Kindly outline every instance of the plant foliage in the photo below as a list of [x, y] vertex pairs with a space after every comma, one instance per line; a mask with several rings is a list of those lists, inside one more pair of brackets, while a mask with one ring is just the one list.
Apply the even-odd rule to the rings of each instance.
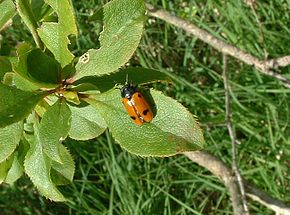
[[[156, 156], [161, 157], [175, 155], [182, 152], [202, 149], [204, 140], [202, 133], [196, 119], [189, 111], [176, 101], [153, 89], [139, 88], [148, 100], [154, 111], [154, 119], [149, 123], [145, 123], [141, 126], [135, 125], [130, 118], [122, 105], [120, 91], [115, 86], [124, 82], [127, 75], [134, 84], [146, 84], [158, 81], [169, 81], [168, 76], [158, 70], [143, 68], [126, 68], [122, 67], [131, 57], [139, 44], [143, 31], [143, 22], [146, 18], [145, 13], [145, 5], [143, 0], [112, 0], [102, 8], [103, 24], [103, 30], [99, 38], [100, 46], [90, 50], [81, 56], [74, 67], [75, 58], [69, 48], [70, 39], [78, 34], [72, 6], [70, 0], [59, 1], [45, 0], [40, 2], [24, 0], [16, 0], [17, 12], [33, 36], [35, 44], [23, 43], [16, 48], [17, 58], [0, 56], [0, 77], [2, 82], [0, 86], [0, 182], [13, 183], [25, 172], [42, 195], [54, 201], [66, 201], [64, 197], [56, 186], [72, 182], [75, 168], [73, 159], [63, 142], [67, 137], [77, 140], [86, 140], [97, 138], [107, 129], [111, 132], [116, 141], [126, 150], [134, 154], [142, 156]], [[4, 14], [0, 16], [1, 28], [14, 14], [15, 7], [12, 1], [5, 0], [0, 3], [0, 8], [8, 8]], [[41, 13], [32, 8], [39, 8]]]

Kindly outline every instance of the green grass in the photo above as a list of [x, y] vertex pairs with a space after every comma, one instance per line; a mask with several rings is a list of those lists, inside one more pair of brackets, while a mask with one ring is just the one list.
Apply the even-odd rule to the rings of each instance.
[[[76, 173], [74, 183], [61, 189], [68, 199], [66, 203], [53, 203], [39, 196], [26, 176], [11, 187], [2, 184], [0, 191], [0, 206], [1, 214], [146, 214], [154, 215], [209, 214], [233, 214], [228, 193], [222, 183], [210, 173], [182, 156], [177, 156], [170, 158], [140, 158], [125, 152], [111, 137], [108, 131], [98, 139], [86, 142], [66, 141], [66, 146], [71, 150], [76, 162]], [[290, 149], [289, 108], [290, 89], [286, 89], [277, 81], [272, 78], [262, 75], [252, 67], [246, 65], [229, 57], [228, 71], [230, 78], [233, 119], [238, 139], [241, 143], [238, 147], [239, 153], [238, 158], [241, 174], [248, 180], [274, 197], [290, 203], [290, 159]], [[149, 18], [143, 38], [137, 51], [131, 61], [131, 65], [148, 67], [167, 71], [174, 81], [174, 84], [154, 84], [155, 88], [176, 99], [198, 117], [206, 138], [206, 149], [227, 163], [231, 164], [231, 144], [225, 124], [224, 94], [222, 76], [222, 55], [212, 48], [181, 30], [161, 21]], [[290, 36], [289, 1], [259, 1], [255, 12], [241, 1], [229, 0], [225, 2], [220, 0], [214, 1], [190, 0], [164, 1], [151, 0], [150, 3], [160, 6], [185, 19], [189, 20], [218, 37], [262, 59], [281, 56], [289, 54]], [[97, 37], [101, 29], [101, 23], [88, 21], [91, 12], [96, 10], [102, 1], [74, 1], [78, 23], [80, 30], [80, 36], [73, 49], [75, 54], [79, 55], [98, 45]], [[20, 21], [16, 19], [16, 27], [7, 29], [3, 36], [2, 43], [11, 48], [24, 39], [29, 39], [29, 34], [24, 30]], [[273, 214], [273, 212], [256, 203], [249, 201], [252, 214]], [[290, 67], [276, 71], [289, 76]], [[8, 50], [2, 48], [1, 53]]]

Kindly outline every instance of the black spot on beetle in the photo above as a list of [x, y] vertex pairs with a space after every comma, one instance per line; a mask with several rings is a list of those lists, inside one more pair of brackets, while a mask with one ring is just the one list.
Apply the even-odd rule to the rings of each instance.
[[150, 110], [146, 109], [143, 111], [143, 115], [147, 115], [147, 114], [149, 111]]
[[141, 98], [142, 98], [142, 96], [139, 92], [138, 94], [138, 97]]
[[135, 116], [131, 116], [130, 115], [131, 119], [136, 120], [136, 117]]

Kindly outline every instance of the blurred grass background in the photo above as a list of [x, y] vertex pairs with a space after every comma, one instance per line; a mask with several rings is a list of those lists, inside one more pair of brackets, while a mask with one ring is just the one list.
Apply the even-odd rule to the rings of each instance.
[[[76, 163], [75, 183], [61, 188], [69, 202], [64, 203], [53, 203], [40, 196], [27, 177], [22, 177], [14, 186], [0, 185], [0, 214], [126, 214], [131, 215], [148, 214], [152, 215], [211, 214], [233, 214], [229, 196], [222, 183], [207, 171], [180, 155], [170, 158], [141, 158], [125, 152], [114, 142], [108, 131], [98, 139], [84, 142], [69, 140], [65, 143], [73, 155]], [[280, 83], [272, 78], [262, 75], [253, 68], [229, 57], [228, 71], [230, 77], [233, 118], [238, 140], [242, 143], [238, 146], [239, 154], [238, 158], [242, 175], [251, 182], [271, 195], [290, 204], [290, 150], [289, 107], [290, 89], [283, 88]], [[174, 80], [174, 84], [154, 84], [155, 88], [176, 99], [198, 117], [206, 138], [206, 149], [230, 165], [231, 161], [231, 146], [225, 122], [224, 94], [222, 76], [222, 54], [181, 30], [156, 19], [149, 18], [146, 23], [144, 36], [137, 51], [129, 63], [134, 66], [142, 66], [167, 71]], [[256, 1], [255, 10], [242, 1], [230, 0], [226, 1], [218, 0], [177, 0], [173, 1], [159, 0], [150, 0], [148, 2], [194, 23], [221, 39], [246, 51], [261, 59], [289, 55], [290, 33], [290, 1]], [[101, 22], [89, 21], [89, 17], [106, 1], [96, 0], [79, 1], [74, 1], [80, 36], [72, 47], [75, 55], [79, 56], [90, 48], [95, 48], [98, 44], [98, 35], [102, 29]], [[13, 53], [13, 47], [22, 41], [32, 39], [25, 27], [19, 18], [15, 17], [13, 26], [3, 32], [0, 51], [1, 55]], [[252, 214], [274, 214], [273, 212], [254, 202], [249, 201]], [[290, 67], [277, 70], [290, 78]]]

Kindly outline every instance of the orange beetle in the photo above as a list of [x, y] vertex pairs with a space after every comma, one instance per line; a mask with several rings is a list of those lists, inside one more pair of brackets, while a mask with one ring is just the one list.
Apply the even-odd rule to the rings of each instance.
[[142, 125], [145, 122], [151, 122], [153, 118], [153, 113], [150, 107], [150, 106], [144, 97], [138, 89], [137, 86], [133, 86], [126, 81], [125, 85], [121, 88], [122, 103], [123, 103], [128, 114], [134, 122], [134, 123], [138, 125]]

